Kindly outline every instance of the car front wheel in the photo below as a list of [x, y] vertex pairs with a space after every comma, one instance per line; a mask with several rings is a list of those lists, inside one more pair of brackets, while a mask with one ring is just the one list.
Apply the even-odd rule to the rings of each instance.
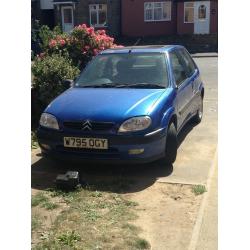
[[164, 163], [171, 164], [175, 162], [177, 153], [177, 146], [178, 148], [177, 141], [177, 132], [174, 123], [171, 123], [169, 127], [168, 128], [166, 142], [165, 157], [162, 159]]

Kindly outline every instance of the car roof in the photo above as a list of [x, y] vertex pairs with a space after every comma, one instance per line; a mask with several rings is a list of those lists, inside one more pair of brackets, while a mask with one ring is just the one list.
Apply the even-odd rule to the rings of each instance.
[[147, 45], [145, 46], [136, 46], [120, 47], [108, 49], [101, 52], [101, 54], [105, 54], [120, 53], [132, 53], [149, 52], [157, 52], [159, 53], [169, 51], [176, 48], [183, 48], [183, 46], [179, 45]]

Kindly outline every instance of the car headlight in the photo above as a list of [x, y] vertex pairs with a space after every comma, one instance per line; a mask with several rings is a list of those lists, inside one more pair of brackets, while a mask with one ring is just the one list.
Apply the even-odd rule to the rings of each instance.
[[39, 122], [41, 126], [49, 128], [56, 129], [57, 129], [58, 131], [59, 127], [56, 117], [50, 114], [46, 113], [42, 113], [40, 120], [40, 122]]
[[129, 119], [124, 122], [123, 123], [120, 127], [118, 132], [127, 132], [138, 131], [143, 130], [147, 128], [151, 125], [151, 118], [147, 116], [143, 116], [139, 117], [134, 117]]

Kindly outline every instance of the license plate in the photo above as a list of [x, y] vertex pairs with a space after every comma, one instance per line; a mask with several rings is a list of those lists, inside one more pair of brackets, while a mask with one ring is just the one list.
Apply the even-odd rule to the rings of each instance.
[[99, 138], [88, 138], [70, 137], [64, 137], [64, 147], [78, 148], [95, 149], [108, 149], [108, 141], [107, 139]]

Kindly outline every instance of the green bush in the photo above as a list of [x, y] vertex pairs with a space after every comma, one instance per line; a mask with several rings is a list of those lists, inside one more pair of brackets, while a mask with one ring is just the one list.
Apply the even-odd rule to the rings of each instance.
[[42, 55], [36, 58], [32, 66], [33, 80], [33, 86], [36, 90], [38, 100], [37, 100], [42, 108], [46, 107], [54, 98], [66, 90], [65, 86], [63, 84], [63, 80], [68, 79], [74, 79], [80, 72], [78, 68], [72, 65], [72, 60], [65, 56], [61, 56], [60, 54], [53, 54], [51, 55]]

